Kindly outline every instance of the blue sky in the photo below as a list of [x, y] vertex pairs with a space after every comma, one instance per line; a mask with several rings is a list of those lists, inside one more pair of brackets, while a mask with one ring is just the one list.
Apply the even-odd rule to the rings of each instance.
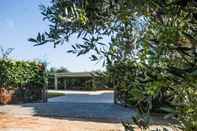
[[14, 59], [21, 60], [30, 60], [39, 59], [43, 61], [47, 61], [49, 63], [49, 67], [53, 66], [54, 67], [59, 67], [63, 66], [67, 68], [71, 71], [86, 71], [97, 70], [102, 68], [101, 63], [99, 64], [92, 62], [88, 59], [89, 55], [77, 57], [75, 55], [66, 53], [66, 49], [70, 49], [70, 45], [75, 42], [76, 42], [76, 38], [72, 38], [70, 42], [63, 45], [58, 46], [54, 49], [52, 44], [47, 44], [43, 46], [33, 47], [32, 43], [27, 41], [28, 38], [36, 36], [37, 32], [43, 32], [47, 30], [47, 23], [42, 20], [42, 16], [40, 13], [39, 5], [48, 3], [49, 0], [0, 0], [0, 45], [5, 48], [16, 48], [13, 52], [10, 57]]

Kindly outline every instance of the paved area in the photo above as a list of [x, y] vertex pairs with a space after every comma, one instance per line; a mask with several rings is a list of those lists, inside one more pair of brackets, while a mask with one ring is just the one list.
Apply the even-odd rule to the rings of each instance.
[[43, 116], [52, 117], [71, 118], [80, 118], [96, 120], [101, 121], [106, 121], [111, 122], [109, 121], [115, 122], [119, 122], [123, 120], [130, 120], [133, 113], [132, 109], [125, 108], [118, 105], [102, 103], [72, 103], [54, 102], [51, 102], [47, 103], [36, 103], [32, 104], [14, 105], [9, 105], [1, 106], [0, 109], [0, 113], [8, 114], [14, 116]]
[[[52, 91], [55, 92], [60, 92], [65, 94], [65, 96], [58, 97], [50, 99], [48, 103], [32, 103], [17, 105], [3, 105], [5, 106], [0, 105], [0, 131], [35, 131], [33, 130], [40, 131], [58, 131], [60, 130], [69, 131], [123, 131], [124, 129], [120, 121], [130, 121], [133, 114], [134, 114], [134, 110], [117, 105], [113, 104], [113, 91], [86, 92], [70, 91]], [[163, 125], [160, 118], [155, 119], [153, 119], [153, 124], [152, 128], [159, 127], [169, 127], [169, 124], [163, 123]], [[175, 129], [169, 128], [170, 131]], [[62, 119], [56, 119], [60, 117]]]
[[0, 131], [124, 131], [124, 129], [121, 123], [107, 123], [101, 122], [85, 121], [78, 119], [73, 120], [55, 119], [44, 117], [37, 117], [33, 116], [33, 117], [28, 116], [24, 117], [18, 117], [6, 115], [0, 115]]
[[66, 96], [57, 97], [48, 99], [49, 102], [58, 102], [75, 103], [113, 103], [113, 91], [63, 91], [49, 90], [48, 92], [64, 93], [65, 95]]
[[74, 92], [69, 91], [65, 92], [64, 90], [65, 96], [49, 99], [49, 103], [33, 103], [18, 105], [10, 105], [0, 106], [0, 113], [6, 114], [14, 116], [36, 116], [55, 117], [59, 117], [67, 119], [70, 118], [79, 118], [92, 120], [101, 121], [115, 122], [126, 121], [130, 120], [134, 112], [132, 109], [122, 107], [122, 106], [117, 105], [113, 104], [113, 92]]
[[[45, 117], [29, 116], [21, 116], [15, 117], [17, 116], [6, 115], [0, 114], [0, 131], [124, 131], [124, 129], [121, 123], [111, 123], [101, 122], [95, 121], [97, 122], [92, 121], [77, 119], [54, 119]], [[158, 123], [158, 119], [156, 123], [153, 122], [151, 125], [149, 130], [156, 130], [156, 128], [160, 128], [158, 129], [163, 130], [163, 128], [165, 128], [169, 131], [180, 131], [182, 130], [177, 129], [170, 124]], [[141, 131], [141, 129], [140, 129], [135, 126], [135, 131]]]

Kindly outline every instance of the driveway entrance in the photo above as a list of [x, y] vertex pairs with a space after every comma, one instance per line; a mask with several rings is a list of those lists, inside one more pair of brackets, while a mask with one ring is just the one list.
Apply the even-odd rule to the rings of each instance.
[[[0, 106], [0, 113], [4, 113], [9, 115], [18, 116], [34, 116], [55, 117], [60, 117], [64, 119], [71, 119], [76, 118], [94, 120], [99, 121], [118, 122], [131, 120], [134, 111], [132, 109], [123, 107], [115, 104], [113, 104], [113, 91], [106, 91], [90, 92], [68, 91], [62, 91], [63, 92], [65, 93], [65, 96], [58, 97], [49, 99], [47, 103], [33, 103], [17, 105], [10, 105]], [[56, 92], [62, 92], [58, 91]]]
[[54, 90], [50, 90], [47, 92], [58, 93], [63, 93], [66, 95], [64, 96], [52, 98], [50, 98], [49, 97], [48, 102], [58, 102], [75, 103], [113, 103], [113, 91], [64, 91]]

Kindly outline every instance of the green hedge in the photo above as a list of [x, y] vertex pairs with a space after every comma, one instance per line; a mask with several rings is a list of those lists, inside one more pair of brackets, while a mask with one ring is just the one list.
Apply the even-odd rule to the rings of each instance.
[[14, 103], [27, 102], [34, 102], [42, 100], [44, 101], [47, 99], [46, 98], [44, 94], [46, 93], [44, 89], [45, 85], [47, 81], [47, 76], [45, 72], [45, 65], [39, 62], [22, 61], [8, 60], [0, 60], [0, 88], [5, 88], [5, 89], [14, 91], [13, 98], [15, 98], [11, 101]]
[[8, 88], [27, 87], [43, 88], [46, 81], [45, 68], [44, 64], [42, 64], [38, 62], [20, 61], [8, 60], [0, 60], [0, 87]]

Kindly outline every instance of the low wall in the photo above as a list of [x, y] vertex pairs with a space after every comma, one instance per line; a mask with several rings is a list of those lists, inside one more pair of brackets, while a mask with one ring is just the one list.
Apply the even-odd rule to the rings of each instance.
[[35, 89], [36, 88], [26, 88], [22, 89], [24, 88], [10, 89], [0, 88], [0, 104], [20, 104], [24, 103], [41, 102], [47, 102], [47, 91], [43, 89], [39, 88]]

